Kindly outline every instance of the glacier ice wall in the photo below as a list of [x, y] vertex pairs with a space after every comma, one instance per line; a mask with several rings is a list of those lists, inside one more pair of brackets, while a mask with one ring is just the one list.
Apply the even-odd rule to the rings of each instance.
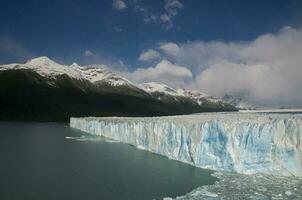
[[84, 118], [71, 118], [70, 123], [71, 127], [81, 130], [90, 134], [99, 135], [136, 146], [136, 147], [166, 156], [171, 159], [178, 160], [198, 167], [224, 171], [236, 172], [245, 174], [264, 173], [273, 174], [302, 176], [302, 114], [268, 114], [246, 113], [210, 113], [208, 114], [162, 117], [132, 118], [113, 117], [97, 118], [92, 117]]

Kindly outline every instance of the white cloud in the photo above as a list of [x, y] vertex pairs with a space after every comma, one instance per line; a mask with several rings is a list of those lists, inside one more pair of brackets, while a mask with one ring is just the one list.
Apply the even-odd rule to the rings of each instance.
[[169, 43], [162, 43], [159, 48], [165, 53], [169, 55], [174, 56], [176, 57], [178, 54], [180, 50], [179, 46], [176, 44], [171, 42]]
[[0, 35], [0, 63], [5, 62], [9, 62], [12, 60], [16, 61], [20, 61], [24, 62], [24, 61], [29, 59], [33, 57], [34, 55], [27, 49], [14, 39], [10, 37]]
[[135, 2], [134, 5], [134, 11], [143, 14], [143, 18], [142, 18], [145, 23], [149, 23], [152, 22], [154, 23], [158, 21], [158, 16], [152, 13], [149, 8], [147, 8], [144, 6], [139, 4], [139, 2]]
[[254, 40], [249, 42], [233, 42], [229, 43], [212, 41], [213, 42], [206, 42], [198, 41], [179, 44], [170, 43], [160, 44], [158, 48], [169, 55], [169, 59], [174, 62], [187, 67], [196, 75], [189, 86], [191, 86], [208, 93], [214, 95], [222, 96], [226, 93], [234, 94], [256, 102], [268, 104], [289, 104], [302, 103], [302, 42], [302, 29], [296, 29], [287, 27], [282, 29], [277, 34], [265, 34], [260, 36]]
[[84, 53], [85, 56], [88, 57], [93, 56], [95, 54], [93, 52], [89, 50], [85, 50]]
[[239, 55], [241, 50], [245, 44], [240, 42], [238, 43], [228, 43], [212, 41], [211, 42], [193, 41], [195, 42], [190, 42], [179, 44], [171, 43], [163, 43], [159, 45], [159, 49], [160, 49], [166, 54], [167, 54], [172, 61], [182, 64], [187, 66], [195, 72], [199, 72], [204, 69], [205, 69], [211, 65], [211, 63], [220, 61], [221, 60], [230, 60], [235, 62], [244, 61]]
[[139, 59], [141, 61], [148, 61], [159, 57], [160, 55], [158, 52], [152, 49], [148, 49], [150, 50], [145, 51], [140, 54]]
[[165, 7], [164, 7], [166, 11], [167, 11], [169, 15], [174, 16], [176, 16], [178, 13], [178, 9], [182, 8], [183, 6], [183, 4], [178, 0], [165, 0]]
[[160, 16], [160, 20], [164, 23], [166, 29], [174, 28], [173, 27], [173, 18], [177, 16], [178, 14], [178, 10], [182, 8], [183, 6], [183, 4], [178, 0], [165, 0], [165, 4], [164, 8], [166, 12]]
[[126, 3], [122, 0], [113, 0], [113, 8], [115, 8], [117, 10], [121, 11], [127, 8], [127, 7]]
[[122, 32], [123, 30], [123, 29], [117, 26], [115, 26], [114, 25], [113, 30], [117, 32]]
[[[160, 81], [175, 87], [179, 86], [184, 87], [198, 89], [212, 95], [221, 96], [227, 93], [242, 97], [260, 104], [291, 105], [302, 105], [302, 35], [302, 29], [296, 29], [288, 27], [281, 29], [277, 34], [265, 34], [260, 36], [254, 40], [249, 42], [229, 42], [211, 41], [209, 42], [197, 41], [182, 43], [159, 43], [156, 49], [150, 49], [144, 52], [140, 55], [139, 60], [150, 60], [159, 57], [164, 59], [154, 66], [147, 68], [138, 68], [133, 73], [126, 70], [121, 73], [135, 82]], [[160, 56], [156, 55], [160, 52]]]
[[164, 12], [153, 11], [148, 7], [142, 5], [141, 1], [132, 1], [132, 5], [134, 6], [134, 11], [139, 12], [143, 14], [143, 19], [146, 23], [150, 23], [151, 22], [161, 24], [166, 30], [173, 28], [174, 24], [173, 23], [174, 18], [178, 15], [178, 11], [183, 7], [183, 4], [178, 0], [165, 0], [164, 8]]
[[161, 21], [165, 23], [170, 21], [171, 20], [169, 16], [166, 14], [162, 14], [160, 17]]
[[143, 68], [139, 68], [134, 71], [130, 76], [131, 79], [138, 82], [154, 81], [158, 81], [175, 86], [183, 86], [185, 83], [187, 79], [192, 78], [192, 74], [190, 70], [183, 66], [176, 65], [166, 60], [162, 60], [162, 61], [158, 63], [155, 67]]

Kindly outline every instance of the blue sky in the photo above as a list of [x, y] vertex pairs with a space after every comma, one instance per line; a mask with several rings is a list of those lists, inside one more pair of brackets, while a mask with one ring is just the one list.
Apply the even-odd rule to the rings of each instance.
[[[121, 9], [115, 8], [113, 0], [47, 0], [6, 0], [2, 0], [0, 5], [0, 38], [10, 40], [23, 47], [31, 56], [47, 55], [63, 62], [72, 62], [87, 63], [100, 62], [104, 59], [112, 61], [121, 60], [131, 68], [142, 64], [136, 61], [139, 54], [145, 49], [159, 42], [182, 42], [198, 40], [205, 41], [217, 40], [222, 41], [249, 41], [264, 33], [274, 33], [284, 26], [294, 26], [298, 25], [296, 14], [300, 11], [297, 6], [298, 2], [292, 1], [276, 0], [268, 1], [212, 0], [198, 1], [194, 0], [178, 1], [182, 4], [181, 8], [176, 9], [177, 14], [171, 19], [172, 27], [158, 20], [146, 22], [149, 14], [157, 17], [166, 13], [164, 0], [127, 0], [123, 1], [126, 7]], [[3, 51], [0, 59], [1, 63], [24, 60], [23, 56], [5, 55]], [[89, 50], [100, 57], [100, 59], [88, 58], [82, 55], [85, 50]], [[138, 9], [145, 9], [148, 14]]]
[[[295, 101], [285, 97], [295, 94], [301, 84], [300, 77], [295, 77], [301, 68], [298, 63], [302, 63], [298, 55], [302, 50], [299, 45], [301, 41], [302, 3], [298, 0], [227, 0], [84, 0], [2, 0], [0, 4], [0, 63], [23, 62], [30, 58], [45, 55], [61, 63], [68, 64], [75, 62], [82, 65], [97, 64], [106, 64], [111, 69], [119, 72], [136, 82], [151, 81], [158, 81], [178, 86], [202, 90], [214, 95], [221, 95], [226, 92], [243, 96], [258, 101], [274, 101], [281, 98], [287, 103]], [[285, 72], [281, 70], [277, 74], [273, 74], [280, 69], [285, 69], [291, 73], [286, 78], [295, 80], [292, 84], [274, 81]], [[234, 73], [222, 77], [218, 76], [233, 70], [246, 80], [235, 80], [243, 87], [237, 88], [236, 84], [232, 82]], [[264, 91], [256, 83], [269, 85]], [[301, 91], [294, 100], [302, 101]], [[268, 80], [260, 75], [268, 73]], [[283, 94], [284, 89], [292, 92]], [[294, 52], [289, 54], [291, 47]], [[225, 70], [221, 65], [228, 66]], [[253, 82], [252, 86], [246, 82]]]

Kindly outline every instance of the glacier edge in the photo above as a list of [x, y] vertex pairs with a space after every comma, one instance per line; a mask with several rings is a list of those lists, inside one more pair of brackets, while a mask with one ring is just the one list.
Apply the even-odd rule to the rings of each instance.
[[248, 113], [209, 113], [203, 114], [163, 117], [156, 117], [134, 118], [113, 117], [93, 118], [95, 117], [79, 118], [70, 118], [70, 127], [95, 135], [99, 135], [135, 146], [164, 156], [202, 168], [206, 168], [221, 171], [236, 172], [244, 174], [264, 173], [291, 176], [302, 176], [302, 149], [301, 145], [302, 133], [302, 114], [270, 114]]

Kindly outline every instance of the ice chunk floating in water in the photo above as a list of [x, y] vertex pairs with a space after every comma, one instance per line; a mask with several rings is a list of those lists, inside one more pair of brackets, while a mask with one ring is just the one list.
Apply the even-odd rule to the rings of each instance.
[[[211, 200], [230, 199], [234, 200], [240, 199], [263, 200], [279, 199], [280, 200], [291, 200], [295, 199], [297, 200], [302, 199], [302, 178], [298, 177], [272, 176], [263, 174], [247, 175], [231, 173], [219, 173], [217, 172], [213, 174], [220, 180], [213, 185], [202, 186], [183, 196], [178, 197], [174, 199], [181, 200]], [[164, 198], [168, 199], [172, 200], [172, 198]]]
[[171, 159], [177, 160], [188, 163], [197, 167], [206, 168], [222, 171], [235, 172], [246, 174], [263, 173], [270, 174], [302, 176], [302, 114], [274, 114], [244, 113], [209, 113], [205, 114], [164, 117], [130, 118], [114, 117], [96, 118], [92, 117], [84, 118], [71, 118], [70, 125], [72, 127], [94, 135], [101, 135], [111, 139], [127, 143], [146, 150], [166, 156]]

